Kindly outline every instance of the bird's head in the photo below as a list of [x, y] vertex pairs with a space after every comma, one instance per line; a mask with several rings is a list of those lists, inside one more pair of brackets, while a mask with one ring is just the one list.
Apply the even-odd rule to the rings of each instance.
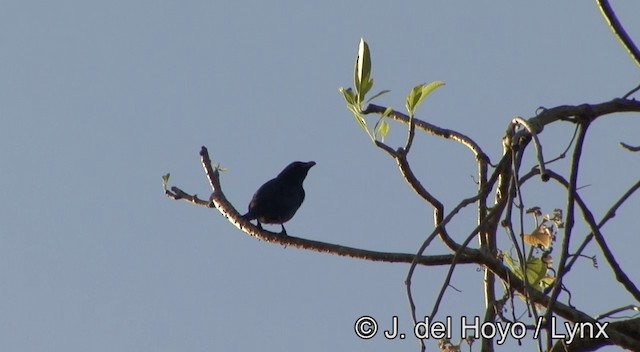
[[289, 180], [294, 182], [298, 182], [302, 183], [306, 177], [309, 170], [312, 167], [316, 164], [314, 161], [304, 162], [299, 161], [295, 161], [288, 165], [277, 177], [278, 178]]

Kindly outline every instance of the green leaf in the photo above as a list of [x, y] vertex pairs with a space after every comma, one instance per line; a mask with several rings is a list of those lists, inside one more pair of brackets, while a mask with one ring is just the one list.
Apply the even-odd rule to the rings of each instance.
[[168, 173], [162, 176], [163, 183], [163, 186], [164, 190], [167, 190], [168, 184], [170, 177], [170, 173]]
[[[549, 278], [545, 278], [548, 269], [546, 263], [540, 258], [533, 257], [527, 260], [526, 271], [526, 282], [533, 287], [540, 290], [549, 282]], [[520, 267], [507, 253], [503, 253], [503, 262], [516, 276], [522, 280], [525, 280]]]
[[532, 287], [540, 288], [540, 283], [545, 276], [547, 271], [547, 265], [539, 258], [533, 257], [527, 260], [526, 270], [527, 276], [527, 281]]
[[378, 134], [383, 142], [389, 131], [389, 125], [387, 122], [387, 121], [382, 120], [379, 125], [377, 131]]
[[410, 116], [414, 115], [416, 110], [428, 95], [436, 89], [444, 85], [444, 82], [439, 81], [435, 81], [428, 84], [421, 84], [414, 87], [412, 89], [407, 96], [406, 101], [406, 108]]
[[409, 113], [412, 117], [415, 110], [415, 106], [419, 98], [418, 94], [420, 94], [420, 86], [415, 86], [417, 87], [412, 88], [406, 98], [406, 102], [405, 106], [408, 113]]
[[380, 96], [382, 96], [382, 95], [387, 93], [391, 91], [389, 90], [383, 90], [373, 96], [367, 100], [367, 103]]
[[361, 100], [364, 100], [364, 98], [369, 91], [370, 91], [373, 86], [373, 79], [367, 79], [366, 81], [362, 82], [362, 87], [360, 92], [361, 96]]
[[371, 78], [371, 59], [368, 45], [362, 37], [359, 42], [358, 51], [354, 71], [354, 88], [356, 92], [356, 100], [360, 103], [364, 100], [367, 93], [369, 92], [373, 85], [373, 81]]
[[354, 81], [356, 89], [358, 94], [363, 98], [366, 93], [364, 87], [369, 83], [371, 72], [371, 61], [369, 48], [367, 44], [362, 37], [359, 43], [357, 61], [356, 59], [355, 77]]
[[555, 280], [555, 278], [551, 277], [544, 277], [539, 283], [541, 288], [544, 289], [545, 289], [552, 286]]
[[503, 261], [504, 263], [514, 274], [517, 277], [522, 280], [523, 278], [522, 272], [519, 267], [507, 253], [503, 253]]
[[388, 133], [390, 128], [388, 122], [384, 120], [390, 115], [390, 113], [394, 110], [390, 107], [387, 107], [383, 113], [381, 115], [379, 119], [374, 127], [374, 137], [380, 136], [381, 140], [383, 143]]
[[227, 171], [227, 168], [223, 167], [220, 166], [220, 163], [216, 163], [213, 165], [214, 169], [215, 170], [219, 172], [223, 172]]
[[423, 85], [421, 95], [421, 100], [417, 103], [419, 104], [421, 103], [424, 98], [425, 98], [432, 92], [436, 89], [440, 87], [445, 85], [445, 83], [441, 81], [435, 81], [425, 85]]
[[343, 95], [346, 101], [349, 105], [356, 105], [356, 98], [352, 88], [349, 88], [345, 89], [342, 87], [340, 87], [339, 90]]

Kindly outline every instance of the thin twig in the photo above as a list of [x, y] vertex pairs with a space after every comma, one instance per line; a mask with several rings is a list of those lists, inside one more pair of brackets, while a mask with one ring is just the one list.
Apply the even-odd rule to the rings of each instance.
[[640, 85], [639, 85], [632, 89], [623, 96], [622, 99], [627, 99], [632, 95], [638, 91], [640, 90]]
[[[551, 294], [551, 301], [556, 302], [560, 293], [563, 279], [567, 272], [565, 268], [569, 255], [570, 241], [574, 223], [574, 213], [577, 182], [580, 160], [585, 139], [589, 124], [589, 122], [584, 122], [580, 124], [573, 155], [567, 194], [567, 206], [565, 226], [564, 236], [561, 249], [561, 255], [556, 276]], [[552, 311], [548, 310], [544, 317], [544, 321], [549, 321]]]
[[542, 180], [546, 182], [549, 179], [546, 175], [546, 171], [544, 159], [542, 150], [542, 146], [539, 140], [537, 134], [539, 129], [534, 128], [531, 123], [524, 119], [520, 117], [515, 117], [512, 122], [512, 123], [521, 125], [528, 131], [533, 140], [536, 151], [537, 158], [538, 162], [538, 166], [541, 170], [540, 175]]
[[640, 151], [640, 146], [632, 146], [622, 142], [620, 142], [620, 145], [624, 148], [630, 151], [635, 152]]
[[[601, 228], [611, 219], [615, 216], [617, 211], [624, 203], [629, 198], [640, 188], [640, 179], [635, 184], [628, 189], [609, 209], [603, 217], [598, 223], [596, 228]], [[594, 233], [592, 232], [586, 236], [582, 244], [581, 244], [569, 263], [567, 265], [567, 270], [569, 270], [582, 253], [588, 244], [594, 237]]]
[[[640, 302], [640, 290], [622, 269], [606, 242], [603, 235], [600, 230], [604, 224], [597, 224], [593, 215], [586, 204], [576, 192], [575, 197], [576, 202], [582, 213], [584, 219], [589, 226], [591, 233], [589, 236], [595, 237], [609, 265], [614, 273], [616, 278], [623, 286], [636, 300]], [[561, 176], [554, 173], [552, 177], [568, 189], [571, 185]], [[568, 272], [571, 266], [566, 265], [563, 271]], [[569, 264], [573, 264], [572, 260]], [[577, 254], [573, 254], [575, 257]]]

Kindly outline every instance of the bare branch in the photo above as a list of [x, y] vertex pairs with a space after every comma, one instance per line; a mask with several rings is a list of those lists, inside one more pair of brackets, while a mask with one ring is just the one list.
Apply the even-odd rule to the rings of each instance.
[[618, 40], [619, 40], [636, 64], [640, 67], [640, 52], [618, 19], [608, 0], [596, 0], [596, 3], [606, 21]]
[[626, 99], [628, 98], [636, 92], [640, 90], [640, 85], [639, 85], [632, 89], [628, 92], [621, 98]]
[[640, 151], [640, 146], [632, 146], [622, 142], [620, 142], [620, 145], [624, 148], [630, 151], [635, 152]]
[[542, 146], [537, 137], [538, 128], [534, 128], [534, 126], [524, 119], [520, 117], [515, 117], [511, 123], [522, 125], [529, 133], [534, 141], [534, 145], [536, 149], [538, 162], [538, 166], [541, 170], [540, 174], [543, 181], [545, 182], [549, 179], [547, 178], [544, 159], [542, 151]]
[[[576, 192], [575, 197], [576, 202], [581, 210], [583, 217], [589, 226], [592, 233], [588, 236], [595, 237], [609, 265], [615, 274], [616, 278], [635, 299], [640, 302], [640, 291], [622, 269], [612, 252], [606, 243], [603, 235], [600, 230], [604, 223], [596, 224], [594, 216], [586, 204]], [[561, 176], [554, 173], [552, 177], [567, 188], [570, 188], [570, 184]], [[566, 265], [563, 271], [567, 272], [570, 270], [570, 266]], [[573, 264], [573, 260], [568, 264]]]
[[[202, 164], [210, 184], [214, 191], [208, 202], [188, 194], [177, 187], [172, 187], [170, 191], [165, 192], [170, 199], [183, 200], [205, 207], [214, 207], [236, 227], [247, 234], [269, 243], [277, 243], [285, 246], [365, 260], [395, 263], [416, 263], [420, 265], [430, 266], [449, 265], [454, 259], [454, 255], [438, 255], [424, 256], [411, 253], [398, 253], [373, 251], [289, 236], [282, 236], [281, 234], [259, 229], [241, 215], [226, 198], [222, 190], [218, 170], [213, 167], [206, 148], [202, 147], [200, 154]], [[473, 258], [464, 256], [456, 260], [460, 263], [474, 263]]]
[[[415, 127], [427, 133], [447, 139], [450, 139], [458, 142], [468, 147], [474, 154], [477, 159], [481, 159], [490, 162], [489, 158], [482, 150], [477, 143], [467, 136], [459, 132], [447, 129], [441, 128], [427, 122], [421, 120], [414, 117], [413, 119], [406, 115], [394, 110], [389, 115], [391, 119], [410, 125], [411, 120], [415, 123]], [[368, 114], [373, 113], [382, 114], [388, 108], [373, 104], [369, 104], [362, 114]]]
[[[577, 182], [580, 160], [585, 139], [589, 124], [589, 121], [579, 125], [579, 129], [574, 150], [567, 193], [567, 206], [565, 228], [561, 251], [561, 255], [558, 267], [558, 270], [551, 294], [551, 299], [554, 303], [558, 298], [562, 285], [563, 277], [568, 273], [565, 269], [566, 264], [569, 257], [569, 248], [574, 222], [574, 213]], [[550, 310], [544, 315], [547, 322], [552, 312]]]
[[[595, 319], [585, 313], [557, 301], [552, 301], [550, 297], [535, 289], [529, 287], [496, 258], [486, 253], [478, 252], [482, 264], [485, 265], [504, 281], [509, 283], [511, 287], [521, 293], [527, 292], [532, 301], [546, 307], [565, 319], [572, 322], [589, 322], [596, 323]], [[640, 351], [640, 339], [625, 330], [610, 326], [607, 331], [610, 341], [618, 345], [631, 350]]]
[[[624, 203], [629, 198], [640, 188], [640, 179], [635, 184], [626, 191], [607, 212], [597, 225], [597, 228], [601, 228], [611, 219], [615, 216], [617, 211]], [[567, 270], [574, 264], [578, 257], [583, 251], [589, 242], [593, 239], [594, 235], [593, 232], [587, 236], [574, 255], [574, 256], [567, 266]]]
[[570, 118], [577, 116], [587, 116], [592, 121], [602, 116], [615, 113], [628, 112], [640, 112], [640, 101], [617, 98], [607, 102], [596, 104], [584, 104], [575, 106], [571, 105], [565, 105], [543, 110], [541, 113], [529, 120], [530, 124], [533, 120], [542, 127], [559, 120], [577, 122], [577, 121]]
[[197, 205], [205, 207], [210, 207], [210, 203], [209, 201], [198, 198], [197, 195], [191, 195], [183, 191], [177, 187], [172, 187], [170, 191], [165, 189], [165, 195], [170, 198], [176, 200], [183, 200], [191, 203]]

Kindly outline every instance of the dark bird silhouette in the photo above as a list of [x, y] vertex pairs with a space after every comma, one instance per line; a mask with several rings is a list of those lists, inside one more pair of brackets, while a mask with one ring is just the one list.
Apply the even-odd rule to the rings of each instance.
[[304, 201], [305, 196], [305, 192], [303, 188], [303, 183], [310, 168], [316, 164], [314, 161], [304, 162], [297, 161], [290, 164], [277, 176], [264, 184], [256, 191], [248, 207], [248, 212], [243, 216], [245, 219], [252, 220], [256, 219], [258, 228], [262, 229], [261, 223], [270, 224], [280, 224], [282, 228], [281, 234], [287, 234], [283, 224], [291, 219]]

